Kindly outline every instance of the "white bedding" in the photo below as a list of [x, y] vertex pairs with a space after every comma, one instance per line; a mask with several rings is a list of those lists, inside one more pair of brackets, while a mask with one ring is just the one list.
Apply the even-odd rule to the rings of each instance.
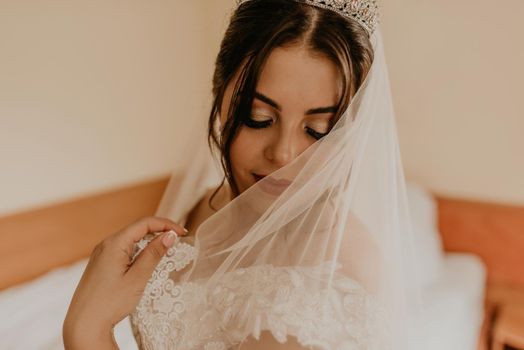
[[443, 265], [437, 282], [424, 288], [422, 296], [425, 309], [421, 335], [427, 340], [425, 350], [473, 350], [477, 349], [477, 345], [484, 315], [484, 300], [486, 272], [483, 262], [476, 255], [463, 253], [447, 253], [444, 257]]
[[[86, 264], [86, 259], [69, 266], [57, 269], [34, 280], [0, 292], [0, 330], [1, 348], [26, 350], [35, 349], [63, 349], [61, 327], [69, 302]], [[438, 281], [425, 289], [423, 296], [426, 307], [422, 336], [428, 340], [428, 350], [436, 349], [457, 350], [475, 350], [482, 319], [485, 272], [482, 264], [478, 258], [471, 254], [445, 254], [444, 264]], [[132, 335], [128, 319], [124, 319], [115, 329], [115, 337], [121, 349], [137, 349], [136, 344]]]
[[[48, 350], [63, 349], [62, 332], [62, 325], [70, 300], [88, 260], [82, 260], [69, 266], [56, 269], [36, 279], [0, 292], [0, 349], [5, 350], [26, 350], [37, 349]], [[127, 317], [115, 327], [115, 337], [121, 349], [137, 349]]]

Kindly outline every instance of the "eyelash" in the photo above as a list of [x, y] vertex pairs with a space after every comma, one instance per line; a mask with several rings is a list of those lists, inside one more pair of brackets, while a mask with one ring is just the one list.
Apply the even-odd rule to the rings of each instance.
[[[266, 128], [270, 126], [272, 122], [272, 120], [261, 121], [261, 122], [253, 120], [253, 119], [248, 117], [244, 119], [244, 123], [247, 127], [255, 129], [259, 129]], [[318, 140], [328, 134], [326, 133], [320, 133], [308, 127], [306, 129], [308, 130], [308, 134], [317, 140]]]

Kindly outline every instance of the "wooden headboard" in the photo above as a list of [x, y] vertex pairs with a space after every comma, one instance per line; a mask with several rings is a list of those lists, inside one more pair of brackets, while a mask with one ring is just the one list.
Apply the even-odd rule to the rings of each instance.
[[166, 176], [159, 179], [136, 185], [117, 189], [112, 191], [53, 205], [46, 207], [0, 218], [0, 286], [0, 290], [36, 277], [56, 267], [68, 264], [90, 255], [93, 248], [99, 241], [137, 219], [143, 216], [153, 215], [170, 178]]
[[[50, 206], [0, 218], [0, 290], [36, 277], [56, 267], [65, 265], [89, 256], [93, 248], [99, 241], [142, 216], [153, 215], [170, 178], [166, 176], [156, 180]], [[524, 207], [515, 207], [443, 198], [437, 198], [439, 211], [439, 226], [443, 239], [445, 250], [472, 252], [478, 254], [487, 265], [489, 282], [524, 286]]]
[[439, 229], [443, 239], [444, 249], [448, 251], [471, 252], [479, 255], [486, 265], [488, 272], [488, 283], [494, 285], [504, 285], [524, 288], [524, 207], [461, 200], [437, 197], [439, 216]]

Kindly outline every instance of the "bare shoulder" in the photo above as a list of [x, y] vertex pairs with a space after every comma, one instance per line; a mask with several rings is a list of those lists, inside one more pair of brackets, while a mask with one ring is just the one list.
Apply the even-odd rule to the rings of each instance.
[[375, 240], [374, 235], [358, 216], [351, 212], [350, 213], [342, 241], [340, 259], [343, 267], [343, 272], [358, 281], [364, 288], [373, 293], [378, 290], [380, 278], [382, 277], [381, 272], [385, 262], [381, 253], [379, 245]]

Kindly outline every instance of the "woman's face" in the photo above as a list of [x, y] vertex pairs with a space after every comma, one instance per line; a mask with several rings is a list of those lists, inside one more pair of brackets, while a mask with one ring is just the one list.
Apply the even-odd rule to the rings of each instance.
[[[230, 148], [230, 158], [234, 178], [241, 193], [261, 179], [289, 163], [316, 141], [328, 132], [330, 123], [335, 114], [341, 91], [341, 82], [340, 75], [334, 63], [326, 57], [315, 54], [300, 46], [273, 49], [261, 73], [252, 107], [252, 111], [246, 123], [240, 126]], [[224, 125], [236, 81], [239, 72], [228, 85], [225, 92], [220, 115], [222, 125]], [[277, 191], [288, 179], [274, 179], [284, 182], [272, 189]]]

